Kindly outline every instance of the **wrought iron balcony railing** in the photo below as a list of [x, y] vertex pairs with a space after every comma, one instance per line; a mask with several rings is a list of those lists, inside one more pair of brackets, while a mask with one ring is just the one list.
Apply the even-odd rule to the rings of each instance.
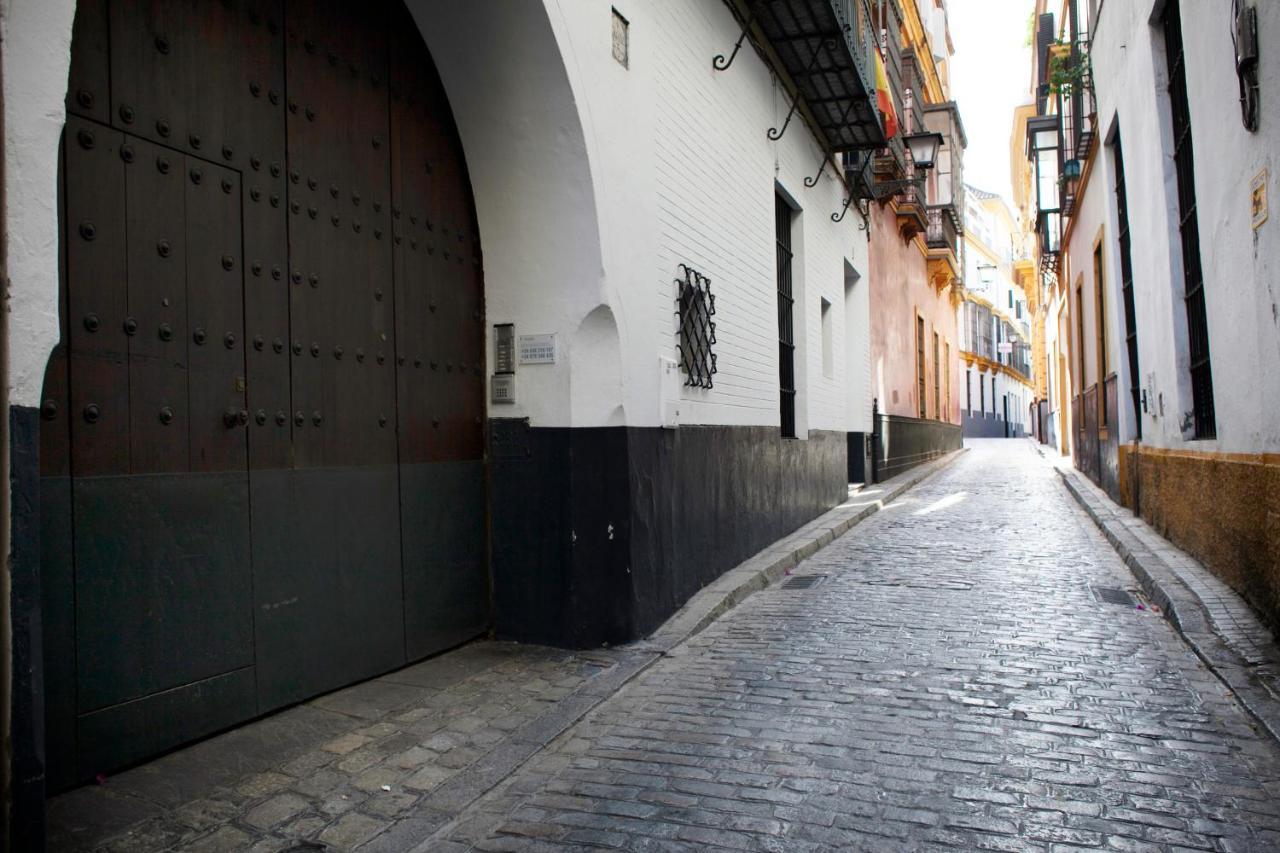
[[948, 249], [958, 256], [959, 236], [954, 210], [950, 205], [930, 205], [927, 209], [926, 245], [933, 249]]
[[722, 54], [713, 58], [713, 68], [720, 72], [729, 69], [745, 39], [758, 33], [767, 41], [770, 52], [795, 89], [786, 121], [768, 132], [771, 139], [781, 138], [801, 102], [824, 138], [829, 154], [877, 148], [886, 142], [875, 100], [875, 35], [868, 0], [724, 0], [744, 23], [742, 34], [728, 57]]

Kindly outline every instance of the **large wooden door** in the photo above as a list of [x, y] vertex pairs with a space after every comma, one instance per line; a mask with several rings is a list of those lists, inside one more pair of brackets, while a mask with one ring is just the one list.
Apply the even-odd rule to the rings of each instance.
[[62, 342], [48, 365], [42, 434], [42, 502], [50, 779], [57, 787], [461, 642], [484, 628], [488, 611], [483, 441], [483, 295], [479, 244], [466, 170], [447, 100], [413, 21], [398, 0], [352, 3], [335, 0], [80, 0], [75, 25], [61, 184], [63, 233]]

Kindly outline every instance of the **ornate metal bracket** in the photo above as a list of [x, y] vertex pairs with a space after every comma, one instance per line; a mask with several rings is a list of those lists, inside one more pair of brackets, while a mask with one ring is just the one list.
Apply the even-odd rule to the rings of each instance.
[[[779, 130], [776, 126], [768, 131], [768, 138], [773, 141], [779, 140], [786, 131], [798, 105], [801, 96], [798, 84], [792, 100], [791, 105], [784, 122]], [[823, 49], [828, 48], [833, 44], [833, 40], [828, 38], [820, 41], [805, 68], [806, 75], [810, 72]]]
[[842, 208], [838, 214], [834, 213], [831, 216], [832, 221], [837, 223], [842, 221], [849, 207], [852, 203], [855, 197], [852, 192], [845, 199]]
[[737, 40], [731, 53], [727, 59], [723, 54], [717, 54], [713, 59], [713, 70], [722, 71], [726, 70], [731, 66], [750, 30], [751, 25], [753, 21], [753, 16], [749, 15]]
[[828, 154], [824, 152], [821, 161], [819, 171], [812, 177], [805, 177], [804, 184], [807, 188], [811, 188], [815, 186], [824, 172], [830, 158]]
[[[852, 193], [845, 200], [839, 213], [833, 213], [831, 216], [832, 221], [837, 223], [842, 221], [848, 209], [853, 202], [856, 196]], [[858, 212], [862, 220], [858, 225], [858, 230], [863, 231], [868, 230], [869, 225], [867, 212], [863, 210], [862, 205], [863, 200], [859, 200]]]

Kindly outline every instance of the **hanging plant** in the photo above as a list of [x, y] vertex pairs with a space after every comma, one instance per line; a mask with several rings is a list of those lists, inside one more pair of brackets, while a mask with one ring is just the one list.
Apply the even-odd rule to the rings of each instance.
[[1049, 92], [1065, 97], [1071, 97], [1084, 85], [1089, 73], [1088, 56], [1083, 51], [1077, 50], [1065, 55], [1054, 56], [1049, 63]]

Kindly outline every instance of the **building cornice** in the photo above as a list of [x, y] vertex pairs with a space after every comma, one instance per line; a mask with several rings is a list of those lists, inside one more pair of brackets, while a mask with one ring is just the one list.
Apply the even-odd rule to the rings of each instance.
[[1021, 374], [1014, 371], [1008, 366], [975, 353], [965, 350], [961, 350], [960, 355], [963, 361], [969, 366], [977, 366], [980, 372], [1002, 373], [1017, 382], [1034, 391], [1035, 389], [1031, 382]]

